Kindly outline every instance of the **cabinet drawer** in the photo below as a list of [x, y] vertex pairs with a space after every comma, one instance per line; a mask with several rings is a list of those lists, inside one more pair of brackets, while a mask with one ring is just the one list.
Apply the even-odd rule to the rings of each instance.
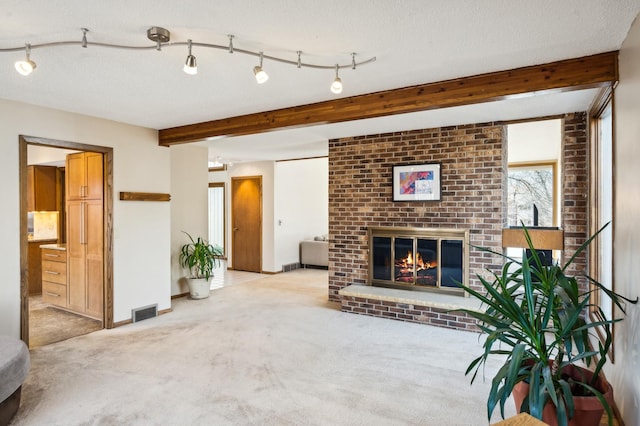
[[46, 281], [43, 281], [43, 287], [42, 292], [43, 302], [57, 305], [63, 307], [67, 307], [67, 286], [63, 284], [59, 284]]
[[66, 263], [48, 261], [43, 259], [42, 266], [42, 281], [47, 281], [66, 285], [67, 281], [67, 267]]
[[45, 261], [66, 262], [66, 250], [46, 249], [42, 249], [42, 260]]

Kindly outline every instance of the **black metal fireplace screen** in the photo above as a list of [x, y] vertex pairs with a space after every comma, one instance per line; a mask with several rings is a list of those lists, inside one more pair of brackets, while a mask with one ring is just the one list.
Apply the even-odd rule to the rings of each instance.
[[436, 291], [453, 294], [463, 295], [464, 293], [456, 283], [459, 282], [467, 284], [468, 258], [468, 231], [455, 229], [403, 228], [369, 228], [369, 284], [376, 286], [427, 291]]

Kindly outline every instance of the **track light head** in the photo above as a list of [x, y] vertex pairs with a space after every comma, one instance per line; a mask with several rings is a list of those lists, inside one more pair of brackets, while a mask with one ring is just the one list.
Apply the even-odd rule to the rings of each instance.
[[18, 73], [19, 73], [24, 76], [26, 76], [30, 74], [36, 67], [36, 63], [32, 60], [26, 59], [27, 60], [19, 61], [15, 62], [15, 67]]
[[24, 76], [31, 74], [36, 67], [36, 63], [30, 59], [30, 44], [26, 44], [25, 50], [26, 52], [26, 56], [25, 60], [15, 62], [15, 68], [17, 72]]
[[339, 67], [336, 63], [335, 71], [336, 69], [336, 76], [332, 84], [331, 85], [331, 92], [335, 94], [339, 94], [342, 92], [343, 88], [342, 82], [338, 75]]
[[269, 78], [268, 74], [259, 66], [255, 66], [253, 71], [257, 82], [258, 84], [262, 84], [266, 82]]
[[191, 55], [188, 55], [183, 70], [186, 73], [192, 75], [196, 75], [197, 73], [197, 64], [195, 56]]
[[338, 77], [336, 77], [333, 82], [331, 86], [331, 91], [335, 94], [340, 94], [342, 91], [343, 87], [341, 79]]
[[262, 84], [266, 82], [269, 78], [268, 74], [266, 73], [262, 67], [263, 61], [263, 52], [260, 52], [259, 57], [260, 55], [260, 62], [259, 66], [254, 67], [253, 71], [257, 82], [258, 84]]
[[190, 38], [188, 41], [188, 56], [187, 56], [183, 70], [186, 73], [190, 75], [196, 75], [197, 73], [197, 63], [196, 58], [192, 53], [192, 41]]

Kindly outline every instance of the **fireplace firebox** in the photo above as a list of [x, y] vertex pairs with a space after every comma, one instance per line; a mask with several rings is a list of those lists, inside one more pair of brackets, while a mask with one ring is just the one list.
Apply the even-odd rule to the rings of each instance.
[[423, 291], [432, 291], [460, 295], [466, 294], [456, 283], [468, 284], [468, 230], [428, 228], [372, 227], [369, 231], [369, 285]]

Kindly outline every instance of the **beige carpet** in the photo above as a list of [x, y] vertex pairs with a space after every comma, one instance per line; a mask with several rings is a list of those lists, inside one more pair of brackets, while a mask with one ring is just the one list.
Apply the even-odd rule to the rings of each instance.
[[34, 348], [65, 340], [74, 337], [90, 333], [102, 329], [102, 322], [53, 307], [43, 302], [41, 295], [29, 296], [29, 347]]
[[[479, 381], [471, 387], [464, 373], [467, 364], [481, 349], [477, 334], [339, 312], [338, 304], [327, 302], [327, 272], [320, 270], [298, 270], [214, 290], [210, 298], [204, 300], [176, 299], [172, 313], [112, 330], [105, 330], [32, 350], [32, 369], [23, 389], [23, 404], [12, 424], [19, 425], [487, 425], [485, 402], [489, 384]], [[508, 415], [515, 413], [510, 403]]]

